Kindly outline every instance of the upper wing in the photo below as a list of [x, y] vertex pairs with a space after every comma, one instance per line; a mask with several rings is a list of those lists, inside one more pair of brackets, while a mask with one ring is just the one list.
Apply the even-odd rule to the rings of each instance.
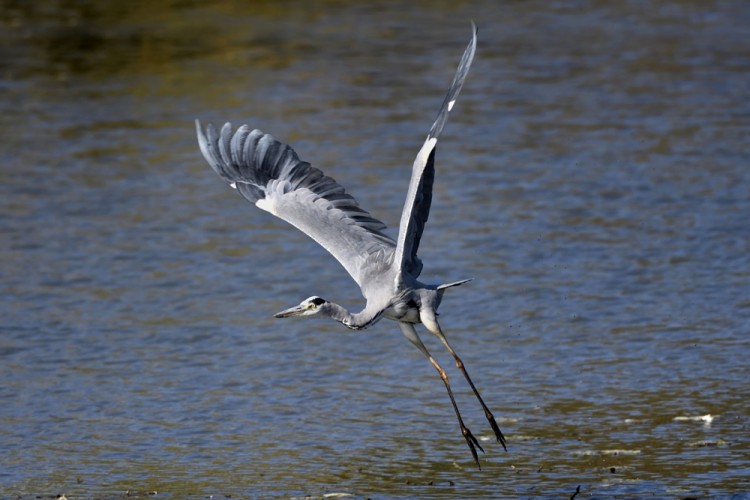
[[477, 28], [472, 22], [472, 38], [467, 47], [458, 66], [457, 71], [435, 121], [432, 126], [425, 141], [414, 162], [411, 179], [401, 217], [394, 264], [399, 269], [410, 273], [416, 278], [422, 270], [422, 264], [417, 255], [420, 239], [429, 215], [432, 196], [432, 189], [435, 171], [434, 166], [434, 157], [437, 140], [446, 122], [449, 113], [453, 107], [467, 75], [475, 53]]
[[231, 123], [224, 124], [219, 135], [211, 124], [204, 131], [196, 119], [197, 136], [202, 154], [212, 168], [243, 196], [260, 208], [290, 223], [312, 238], [334, 256], [361, 287], [363, 278], [362, 263], [371, 255], [380, 251], [392, 253], [396, 242], [381, 232], [386, 226], [359, 207], [358, 203], [334, 180], [300, 159], [291, 147], [258, 130], [251, 131], [245, 124], [232, 133]]

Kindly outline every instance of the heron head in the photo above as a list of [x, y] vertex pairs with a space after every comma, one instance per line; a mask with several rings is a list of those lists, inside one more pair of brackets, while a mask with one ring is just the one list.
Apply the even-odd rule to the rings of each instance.
[[313, 296], [304, 300], [298, 305], [275, 314], [274, 318], [298, 317], [313, 316], [319, 314], [321, 311], [321, 306], [327, 303], [327, 301], [317, 296]]

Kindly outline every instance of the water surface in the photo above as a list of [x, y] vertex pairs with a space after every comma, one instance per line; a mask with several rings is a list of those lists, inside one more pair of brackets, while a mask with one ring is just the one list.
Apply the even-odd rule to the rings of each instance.
[[[306, 3], [118, 4], [48, 2], [41, 6], [2, 1], [0, 77], [0, 263], [0, 498], [54, 496], [111, 498], [157, 491], [156, 498], [310, 496], [339, 493], [372, 498], [437, 497], [570, 497], [580, 485], [579, 497], [741, 497], [750, 491], [749, 423], [750, 287], [750, 47], [745, 42], [750, 10], [743, 2], [479, 2], [458, 5]], [[357, 287], [332, 258], [302, 235], [243, 201], [212, 173], [198, 153], [192, 121], [247, 123], [292, 144], [301, 156], [338, 180], [395, 233], [412, 164], [470, 35], [469, 18], [481, 27], [476, 61], [439, 146], [433, 211], [421, 246], [426, 280], [440, 282], [475, 277], [471, 284], [450, 291], [441, 307], [443, 325], [508, 437], [508, 454], [494, 441], [478, 406], [439, 343], [424, 339], [450, 373], [464, 417], [487, 451], [478, 471], [459, 433], [447, 396], [434, 370], [387, 320], [359, 334], [329, 322], [273, 320], [272, 314], [314, 293], [356, 309], [363, 306]]]

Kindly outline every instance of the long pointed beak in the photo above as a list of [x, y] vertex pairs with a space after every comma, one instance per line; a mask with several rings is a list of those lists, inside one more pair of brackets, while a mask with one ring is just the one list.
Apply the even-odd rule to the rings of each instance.
[[302, 305], [298, 305], [282, 311], [275, 314], [274, 315], [275, 318], [280, 318], [293, 317], [301, 315], [306, 309]]

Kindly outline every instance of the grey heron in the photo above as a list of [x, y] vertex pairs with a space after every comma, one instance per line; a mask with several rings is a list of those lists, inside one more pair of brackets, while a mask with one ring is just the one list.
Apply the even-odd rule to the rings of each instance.
[[417, 254], [422, 234], [429, 215], [435, 171], [434, 161], [437, 141], [469, 71], [475, 53], [477, 29], [472, 22], [472, 37], [461, 59], [451, 85], [424, 143], [415, 159], [396, 241], [384, 233], [385, 224], [374, 218], [337, 182], [298, 157], [293, 149], [261, 131], [244, 125], [233, 132], [231, 123], [226, 123], [218, 133], [210, 123], [204, 131], [197, 119], [196, 126], [200, 150], [210, 166], [248, 201], [291, 224], [309, 236], [334, 256], [360, 287], [367, 304], [361, 312], [351, 313], [341, 306], [316, 296], [309, 297], [298, 305], [277, 313], [274, 317], [329, 317], [354, 330], [366, 329], [384, 317], [396, 321], [405, 337], [425, 355], [439, 374], [447, 390], [463, 436], [477, 465], [481, 468], [476, 449], [484, 451], [461, 417], [447, 375], [422, 342], [415, 328], [420, 323], [442, 343], [452, 356], [480, 404], [497, 440], [506, 449], [505, 438], [458, 355], [450, 345], [437, 320], [437, 310], [446, 289], [463, 284], [466, 280], [438, 285], [428, 285], [418, 280], [423, 266]]

